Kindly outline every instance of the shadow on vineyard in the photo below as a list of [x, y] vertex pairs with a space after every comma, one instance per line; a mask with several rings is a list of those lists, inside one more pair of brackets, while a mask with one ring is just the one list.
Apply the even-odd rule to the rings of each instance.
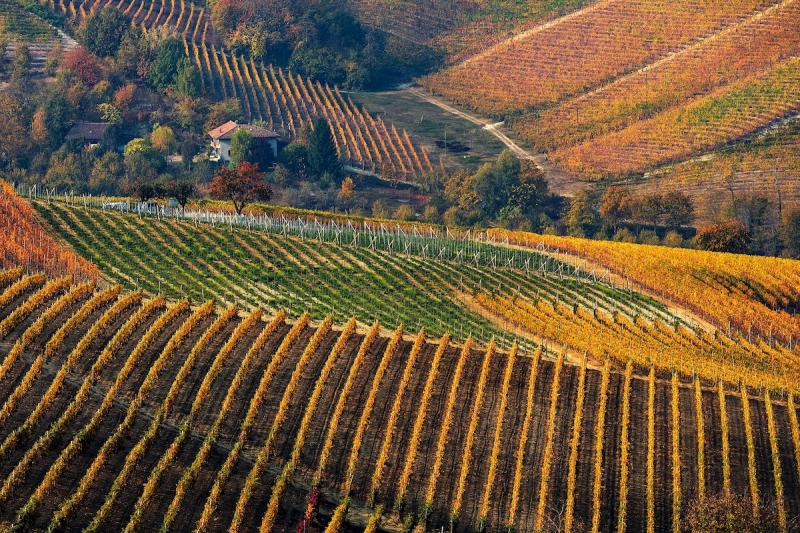
[[1, 386], [2, 521], [26, 528], [102, 529], [115, 524], [130, 530], [242, 529], [290, 530], [302, 525], [321, 529], [344, 517], [357, 529], [379, 516], [385, 530], [401, 530], [401, 523], [462, 531], [510, 526], [527, 531], [595, 524], [599, 530], [650, 523], [659, 531], [678, 527], [697, 499], [727, 492], [740, 495], [745, 509], [774, 507], [778, 525], [794, 523], [798, 514], [797, 411], [794, 395], [734, 386], [629, 364], [623, 369], [567, 364], [563, 355], [538, 352], [532, 357], [468, 343], [464, 345], [400, 329], [383, 337], [377, 324], [369, 328], [336, 322], [228, 311], [209, 303], [195, 307], [84, 284], [24, 274], [18, 269], [0, 273]]

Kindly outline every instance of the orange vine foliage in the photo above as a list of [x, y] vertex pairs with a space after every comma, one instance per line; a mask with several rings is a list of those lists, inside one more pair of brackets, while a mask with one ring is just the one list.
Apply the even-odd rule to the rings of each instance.
[[50, 236], [46, 229], [42, 227], [35, 212], [25, 200], [18, 196], [11, 185], [4, 181], [0, 181], [0, 255], [0, 268], [23, 266], [33, 271], [40, 271], [53, 276], [69, 275], [76, 279], [96, 279], [100, 276], [97, 267], [63, 246]]

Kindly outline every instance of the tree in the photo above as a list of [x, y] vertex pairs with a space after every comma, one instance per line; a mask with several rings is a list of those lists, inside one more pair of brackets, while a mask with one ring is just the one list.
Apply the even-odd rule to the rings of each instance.
[[309, 172], [308, 149], [305, 145], [298, 143], [291, 143], [283, 148], [280, 153], [278, 159], [280, 164], [284, 166], [296, 179], [302, 180], [307, 178]]
[[628, 190], [620, 187], [609, 187], [604, 193], [600, 203], [599, 212], [603, 222], [607, 224], [616, 230], [619, 223], [630, 218], [631, 214], [631, 197]]
[[221, 167], [213, 178], [209, 192], [214, 197], [231, 201], [237, 213], [241, 214], [246, 205], [255, 201], [269, 201], [272, 196], [272, 190], [265, 180], [263, 174], [259, 172], [258, 166], [247, 162], [242, 162], [236, 168]]
[[661, 208], [666, 226], [674, 228], [690, 225], [694, 219], [694, 206], [692, 200], [687, 194], [677, 191], [673, 191], [665, 194], [661, 199]]
[[77, 154], [60, 150], [52, 155], [50, 159], [50, 163], [44, 181], [47, 187], [51, 187], [63, 192], [70, 191], [79, 191], [84, 189], [84, 174], [82, 162]]
[[148, 78], [155, 88], [162, 90], [174, 85], [178, 66], [185, 57], [181, 43], [175, 37], [171, 37], [164, 40], [158, 48], [155, 59], [152, 64], [149, 71]]
[[116, 152], [110, 151], [105, 153], [99, 158], [95, 162], [89, 177], [89, 190], [94, 194], [118, 194], [120, 191], [120, 182], [124, 174], [125, 170], [122, 159]]
[[[62, 91], [55, 89], [45, 93], [39, 109], [42, 113], [43, 124], [44, 128], [39, 133], [42, 137], [42, 142], [48, 142], [51, 148], [59, 146], [63, 141], [64, 137], [71, 127], [73, 108], [70, 101], [65, 96]], [[44, 138], [45, 134], [46, 129], [46, 139]]]
[[784, 249], [784, 254], [793, 258], [800, 258], [800, 208], [790, 212], [786, 215], [782, 225], [782, 237]]
[[[495, 162], [483, 165], [473, 177], [473, 189], [477, 197], [478, 203], [477, 207], [485, 217], [492, 218], [496, 217], [500, 210], [509, 204], [512, 199], [512, 191], [520, 185], [520, 161], [510, 150], [504, 150]], [[520, 199], [525, 195], [520, 194]], [[518, 194], [523, 191], [517, 190]], [[527, 201], [523, 199], [520, 203]]]
[[711, 251], [737, 253], [746, 253], [749, 249], [751, 241], [751, 237], [747, 229], [742, 223], [737, 220], [730, 220], [702, 228], [696, 237], [698, 245], [701, 249]]
[[234, 133], [231, 139], [230, 158], [230, 167], [238, 167], [240, 163], [247, 162], [254, 163], [253, 144], [253, 139], [250, 132], [243, 128], [239, 128]]
[[309, 138], [308, 153], [308, 161], [312, 177], [321, 178], [324, 174], [329, 173], [338, 179], [342, 169], [341, 165], [328, 121], [323, 118], [319, 118], [314, 125], [314, 129]]
[[182, 209], [185, 209], [188, 201], [194, 193], [197, 188], [193, 182], [185, 180], [176, 180], [168, 184], [165, 192], [172, 197], [178, 202]]
[[591, 227], [597, 224], [598, 218], [594, 208], [594, 198], [591, 192], [587, 190], [583, 190], [576, 194], [570, 203], [565, 222], [573, 232], [585, 234]]
[[130, 21], [117, 9], [107, 7], [91, 14], [83, 25], [82, 30], [83, 40], [87, 48], [97, 56], [104, 57], [116, 55], [127, 29], [130, 25]]
[[12, 63], [11, 78], [14, 83], [22, 84], [28, 81], [30, 77], [32, 60], [29, 46], [25, 43], [21, 43], [15, 48]]
[[406, 204], [402, 204], [395, 210], [394, 217], [397, 219], [408, 221], [415, 219], [415, 213], [413, 209], [410, 205]]
[[43, 145], [49, 141], [49, 132], [47, 126], [45, 113], [43, 109], [38, 109], [33, 115], [31, 125], [31, 138], [36, 144]]
[[177, 72], [175, 76], [175, 92], [180, 96], [186, 98], [195, 98], [200, 96], [201, 88], [200, 77], [196, 68], [185, 58], [183, 58], [177, 68]]
[[150, 135], [150, 143], [153, 148], [165, 154], [169, 154], [173, 151], [176, 141], [174, 132], [170, 127], [161, 125], [156, 125]]
[[161, 153], [154, 149], [146, 139], [137, 138], [130, 141], [126, 146], [124, 152], [124, 163], [128, 190], [140, 194], [149, 192], [145, 186], [150, 186], [157, 180], [159, 175], [166, 165], [164, 157]]
[[232, 121], [236, 122], [242, 118], [242, 111], [240, 101], [234, 98], [230, 98], [213, 104], [209, 108], [205, 125], [206, 130], [212, 129], [228, 121]]
[[24, 115], [23, 107], [19, 99], [9, 93], [4, 92], [0, 92], [0, 126], [0, 168], [7, 168], [19, 158], [23, 153], [28, 143], [26, 132], [26, 128], [22, 122]]
[[65, 53], [62, 65], [62, 70], [78, 79], [87, 86], [93, 86], [99, 81], [102, 76], [102, 68], [96, 57], [91, 54], [83, 47], [76, 47]]
[[108, 103], [99, 103], [97, 108], [102, 120], [113, 124], [120, 124], [122, 121], [122, 111], [112, 104]]

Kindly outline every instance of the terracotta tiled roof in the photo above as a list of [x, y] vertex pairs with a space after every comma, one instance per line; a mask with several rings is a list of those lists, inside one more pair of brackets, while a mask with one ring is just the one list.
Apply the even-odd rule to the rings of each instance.
[[276, 138], [280, 137], [279, 135], [270, 129], [259, 126], [244, 124], [240, 125], [232, 121], [230, 121], [208, 132], [208, 135], [214, 139], [221, 139], [230, 140], [235, 132], [239, 128], [244, 129], [250, 133], [253, 138]]
[[211, 138], [217, 139], [221, 138], [225, 134], [234, 131], [237, 127], [236, 122], [229, 121], [220, 126], [209, 131], [208, 134]]

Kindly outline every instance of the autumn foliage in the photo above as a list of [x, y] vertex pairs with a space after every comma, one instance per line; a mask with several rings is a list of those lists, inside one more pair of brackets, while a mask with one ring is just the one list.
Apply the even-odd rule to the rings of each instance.
[[246, 205], [255, 201], [268, 201], [272, 196], [272, 189], [266, 182], [263, 174], [259, 172], [258, 166], [252, 163], [242, 162], [235, 168], [221, 167], [215, 176], [211, 184], [210, 191], [211, 195], [221, 199], [230, 200], [239, 215]]
[[0, 182], [0, 227], [4, 228], [0, 236], [0, 265], [4, 268], [20, 266], [45, 272], [51, 275], [69, 275], [81, 279], [96, 279], [100, 273], [92, 263], [85, 260], [53, 239], [41, 225], [33, 209], [15, 193], [13, 187], [5, 182]]

